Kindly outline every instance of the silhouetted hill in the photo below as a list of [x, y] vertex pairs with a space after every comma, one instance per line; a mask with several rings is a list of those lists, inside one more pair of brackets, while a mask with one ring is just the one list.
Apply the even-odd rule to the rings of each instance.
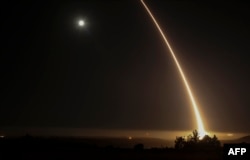
[[144, 137], [138, 138], [134, 138], [130, 139], [127, 137], [115, 137], [117, 138], [111, 137], [73, 137], [69, 138], [65, 137], [57, 138], [58, 139], [66, 139], [72, 141], [76, 141], [81, 142], [86, 144], [95, 145], [102, 147], [110, 146], [124, 148], [133, 148], [134, 146], [135, 145], [140, 143], [144, 144], [144, 147], [147, 148], [155, 148], [153, 147], [161, 148], [173, 146], [173, 141], [155, 138], [142, 138]]
[[232, 140], [223, 140], [220, 142], [225, 143], [250, 143], [250, 135], [246, 136], [236, 139]]
[[239, 142], [241, 142], [250, 143], [250, 135], [242, 137], [236, 140]]

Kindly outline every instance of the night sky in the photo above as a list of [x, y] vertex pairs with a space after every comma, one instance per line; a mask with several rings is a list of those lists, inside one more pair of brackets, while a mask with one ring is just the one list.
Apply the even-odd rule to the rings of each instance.
[[[108, 1], [81, 1], [57, 2], [33, 1], [29, 3], [21, 1], [15, 3], [11, 2], [1, 5], [1, 68], [0, 131], [4, 132], [4, 128], [12, 127], [67, 128], [131, 130], [195, 130], [196, 124], [190, 101], [176, 66], [158, 31], [139, 0], [121, 1]], [[179, 1], [145, 0], [160, 24], [175, 52], [186, 75], [198, 103], [206, 129], [210, 131], [235, 133], [234, 132], [250, 133], [249, 115], [250, 111], [250, 55], [249, 36], [250, 38], [249, 4], [241, 2], [209, 3]], [[79, 27], [76, 22], [82, 18], [85, 22], [85, 27]]]

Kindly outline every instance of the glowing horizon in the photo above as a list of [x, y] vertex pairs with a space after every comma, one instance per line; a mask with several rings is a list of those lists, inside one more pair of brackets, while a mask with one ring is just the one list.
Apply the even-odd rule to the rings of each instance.
[[160, 27], [158, 23], [154, 17], [150, 10], [144, 2], [145, 1], [141, 0], [141, 2], [152, 19], [157, 28], [161, 35], [171, 54], [176, 64], [182, 78], [188, 93], [190, 99], [193, 107], [197, 123], [198, 131], [200, 137], [203, 138], [206, 134], [202, 120], [194, 97], [188, 83], [180, 65], [169, 43], [166, 37]]

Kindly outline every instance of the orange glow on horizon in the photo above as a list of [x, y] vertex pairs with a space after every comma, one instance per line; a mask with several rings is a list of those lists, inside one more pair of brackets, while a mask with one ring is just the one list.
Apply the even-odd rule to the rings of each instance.
[[145, 8], [152, 19], [157, 28], [161, 35], [171, 54], [176, 64], [182, 78], [188, 93], [190, 99], [193, 107], [197, 123], [197, 124], [199, 135], [202, 139], [206, 134], [206, 131], [205, 131], [201, 117], [194, 97], [188, 83], [180, 65], [166, 37], [160, 27], [158, 23], [151, 12], [147, 6], [144, 2], [145, 1], [141, 0], [141, 2]]

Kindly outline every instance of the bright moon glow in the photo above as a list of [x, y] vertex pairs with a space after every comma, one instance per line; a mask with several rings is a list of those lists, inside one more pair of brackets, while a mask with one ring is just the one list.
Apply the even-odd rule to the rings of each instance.
[[78, 25], [82, 27], [83, 25], [84, 27], [85, 23], [83, 20], [79, 20], [78, 23]]
[[144, 2], [145, 1], [141, 0], [141, 2], [145, 8], [155, 24], [159, 31], [171, 54], [176, 64], [182, 78], [186, 88], [189, 96], [192, 103], [192, 104], [195, 114], [198, 127], [198, 131], [200, 138], [203, 138], [206, 134], [206, 132], [203, 126], [203, 123], [199, 112], [198, 107], [196, 103], [193, 95], [188, 83], [180, 65], [169, 43], [166, 37], [160, 27], [158, 23], [151, 12], [147, 6]]

